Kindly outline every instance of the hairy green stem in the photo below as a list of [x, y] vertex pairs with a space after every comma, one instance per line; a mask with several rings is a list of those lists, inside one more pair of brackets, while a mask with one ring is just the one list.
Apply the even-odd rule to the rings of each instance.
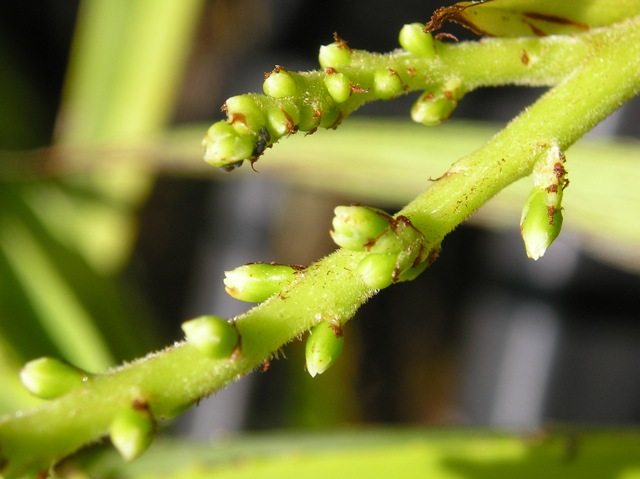
[[[356, 265], [368, 253], [339, 250], [299, 273], [280, 293], [233, 320], [242, 342], [239, 351], [229, 359], [210, 359], [191, 345], [184, 342], [90, 380], [78, 390], [33, 410], [16, 414], [0, 421], [0, 469], [6, 477], [15, 477], [26, 472], [45, 469], [52, 463], [106, 434], [113, 419], [123, 408], [144, 404], [156, 418], [172, 416], [187, 406], [223, 387], [277, 355], [280, 348], [299, 337], [321, 320], [348, 321], [360, 306], [377, 292], [367, 286], [355, 272]], [[457, 163], [425, 192], [398, 213], [409, 217], [431, 246], [437, 247], [445, 236], [485, 202], [508, 184], [530, 173], [536, 161], [553, 145], [565, 150], [591, 128], [640, 90], [640, 31], [638, 18], [587, 36], [588, 53], [581, 52], [581, 66], [570, 73], [555, 87], [512, 122], [485, 146]], [[549, 40], [527, 40], [538, 46]], [[476, 48], [493, 44], [482, 42]]]

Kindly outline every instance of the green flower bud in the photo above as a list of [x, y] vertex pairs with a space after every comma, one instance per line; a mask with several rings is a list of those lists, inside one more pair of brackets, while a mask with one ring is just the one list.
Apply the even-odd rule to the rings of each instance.
[[292, 74], [280, 66], [277, 66], [272, 72], [267, 75], [263, 84], [263, 90], [265, 94], [274, 98], [282, 98], [296, 95], [297, 91], [297, 87], [296, 82]]
[[342, 103], [350, 97], [351, 93], [351, 85], [348, 76], [342, 73], [332, 73], [325, 76], [324, 81], [325, 86], [333, 99], [337, 103]]
[[216, 316], [209, 315], [200, 317], [184, 322], [181, 327], [184, 332], [187, 342], [192, 345], [208, 357], [216, 359], [220, 359], [229, 358], [238, 344], [239, 337], [237, 331], [231, 323], [224, 319]]
[[227, 168], [235, 164], [241, 163], [244, 159], [250, 159], [254, 156], [253, 153], [255, 147], [256, 135], [244, 134], [239, 133], [232, 125], [223, 121], [212, 124], [202, 142], [205, 151], [204, 156], [205, 161], [214, 166], [218, 167]]
[[389, 69], [384, 69], [378, 70], [374, 73], [374, 91], [377, 97], [381, 99], [390, 99], [402, 93], [404, 86], [402, 80], [395, 70]]
[[436, 54], [433, 37], [430, 33], [424, 31], [424, 25], [417, 23], [403, 25], [399, 35], [399, 42], [402, 47], [403, 48], [414, 55], [430, 59], [435, 58]]
[[43, 357], [29, 362], [21, 369], [20, 378], [26, 389], [36, 396], [45, 399], [52, 399], [60, 397], [74, 390], [79, 388], [90, 379], [91, 375], [88, 373], [59, 360], [47, 357]]
[[411, 116], [414, 121], [429, 126], [438, 125], [449, 118], [457, 106], [457, 101], [455, 98], [442, 95], [433, 92], [427, 91], [415, 102], [411, 109]]
[[295, 268], [289, 265], [262, 263], [252, 263], [241, 266], [230, 271], [226, 271], [224, 281], [226, 293], [238, 300], [250, 302], [262, 302], [279, 291], [287, 284], [293, 281], [297, 272], [301, 268]]
[[307, 131], [312, 132], [319, 127], [322, 119], [322, 111], [318, 107], [310, 105], [303, 105], [300, 110], [300, 120], [298, 125], [299, 131]]
[[238, 95], [228, 99], [223, 107], [227, 114], [230, 122], [236, 129], [243, 128], [238, 132], [243, 133], [247, 130], [254, 132], [259, 131], [265, 124], [265, 118], [261, 109], [250, 95]]
[[396, 273], [396, 268], [397, 254], [374, 253], [370, 253], [361, 260], [356, 268], [356, 272], [360, 275], [364, 282], [372, 289], [382, 289], [387, 287], [392, 284]]
[[307, 339], [305, 350], [307, 371], [313, 377], [326, 371], [337, 360], [341, 353], [344, 340], [340, 321], [323, 321], [312, 328]]
[[300, 114], [298, 109], [294, 104], [285, 108], [279, 107], [273, 107], [268, 110], [267, 115], [267, 119], [268, 125], [274, 137], [279, 138], [283, 136], [292, 134], [296, 132], [300, 121]]
[[140, 456], [147, 448], [151, 442], [155, 427], [154, 421], [148, 409], [143, 407], [130, 407], [119, 412], [115, 417], [110, 426], [110, 438], [112, 443], [121, 455], [127, 461], [131, 461]]
[[357, 206], [337, 206], [334, 211], [335, 215], [332, 222], [333, 229], [330, 233], [334, 242], [339, 246], [354, 251], [363, 251], [368, 249], [375, 240], [389, 228], [390, 224], [394, 221], [392, 216], [381, 210], [366, 206]]
[[319, 50], [319, 55], [318, 57], [319, 63], [322, 68], [333, 68], [337, 69], [349, 66], [351, 63], [351, 57], [352, 53], [351, 50], [344, 41], [340, 40], [328, 45], [321, 46]]
[[[563, 220], [562, 213], [562, 209], [560, 205], [561, 191], [551, 193], [543, 188], [534, 187], [524, 205], [521, 220], [520, 228], [528, 257], [536, 260], [543, 256], [547, 249], [559, 234], [561, 229]], [[550, 202], [550, 196], [554, 199]], [[552, 202], [557, 204], [549, 204]]]

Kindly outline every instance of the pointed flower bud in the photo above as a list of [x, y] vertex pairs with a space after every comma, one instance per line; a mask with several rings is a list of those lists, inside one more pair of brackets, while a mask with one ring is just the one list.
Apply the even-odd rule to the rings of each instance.
[[274, 138], [278, 138], [295, 133], [297, 130], [300, 119], [300, 114], [298, 108], [294, 105], [285, 107], [273, 107], [268, 110], [267, 115], [267, 123]]
[[90, 374], [54, 358], [44, 357], [26, 363], [20, 373], [20, 378], [24, 386], [33, 394], [38, 397], [45, 399], [52, 399], [60, 397], [74, 390], [79, 388], [91, 378]]
[[220, 121], [212, 125], [209, 129], [202, 143], [205, 150], [204, 158], [206, 162], [214, 166], [224, 168], [232, 168], [234, 164], [240, 164], [243, 160], [252, 158], [256, 139], [256, 135], [252, 134], [242, 134], [237, 131], [234, 126], [224, 121]]
[[353, 206], [337, 206], [334, 211], [335, 215], [332, 222], [333, 230], [330, 232], [333, 240], [338, 246], [355, 251], [363, 251], [367, 249], [373, 241], [387, 230], [393, 221], [393, 217], [382, 210], [366, 206], [353, 205]]
[[312, 328], [307, 339], [305, 350], [307, 371], [313, 377], [326, 371], [337, 360], [341, 353], [344, 340], [342, 330], [342, 326], [339, 320], [333, 321], [322, 321]]
[[348, 76], [342, 73], [335, 72], [337, 73], [328, 74], [324, 79], [324, 84], [332, 98], [337, 103], [342, 103], [350, 97], [351, 93], [351, 87]]
[[228, 294], [238, 300], [250, 302], [262, 302], [279, 291], [287, 284], [293, 281], [297, 272], [303, 268], [289, 265], [270, 263], [251, 263], [239, 267], [229, 271], [225, 271], [225, 280], [224, 278], [225, 289]]
[[429, 126], [436, 126], [449, 118], [457, 106], [457, 101], [455, 98], [446, 96], [432, 91], [425, 91], [414, 104], [411, 109], [411, 117], [413, 121]]
[[[557, 205], [549, 204], [548, 200], [550, 193], [542, 188], [534, 187], [524, 205], [522, 215], [520, 228], [528, 257], [536, 260], [543, 256], [548, 248], [557, 237], [561, 230], [563, 220], [562, 209], [557, 201]], [[558, 196], [554, 191], [553, 195]]]
[[272, 72], [267, 75], [263, 84], [263, 90], [265, 94], [274, 98], [281, 98], [293, 96], [297, 93], [297, 87], [296, 82], [292, 73], [279, 66], [278, 65]]
[[399, 42], [402, 47], [403, 48], [414, 55], [430, 59], [435, 58], [436, 52], [433, 38], [431, 34], [424, 31], [424, 25], [417, 23], [405, 24], [400, 31], [399, 38]]
[[215, 359], [220, 359], [229, 358], [236, 347], [237, 347], [239, 338], [238, 333], [232, 324], [223, 318], [216, 316], [209, 315], [200, 317], [184, 322], [181, 326], [188, 343], [192, 345], [208, 357]]
[[370, 288], [375, 289], [384, 289], [392, 284], [396, 275], [396, 268], [397, 254], [379, 253], [370, 253], [362, 259], [356, 267], [356, 271]]
[[147, 448], [151, 442], [155, 428], [155, 424], [150, 412], [147, 407], [138, 407], [134, 406], [121, 410], [115, 417], [110, 427], [110, 438], [114, 446], [126, 461], [131, 461], [140, 456]]
[[381, 99], [390, 99], [402, 93], [404, 86], [402, 80], [396, 71], [391, 69], [379, 69], [374, 74], [374, 91], [377, 97]]

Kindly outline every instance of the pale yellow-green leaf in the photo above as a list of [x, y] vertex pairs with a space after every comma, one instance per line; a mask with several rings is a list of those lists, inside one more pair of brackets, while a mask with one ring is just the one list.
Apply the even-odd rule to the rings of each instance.
[[466, 1], [438, 9], [427, 26], [428, 31], [439, 29], [445, 21], [454, 21], [481, 35], [514, 37], [519, 36], [538, 36], [579, 33], [588, 29], [612, 24], [633, 16], [640, 14], [640, 0], [622, 0], [614, 2], [603, 0], [488, 0], [481, 2]]

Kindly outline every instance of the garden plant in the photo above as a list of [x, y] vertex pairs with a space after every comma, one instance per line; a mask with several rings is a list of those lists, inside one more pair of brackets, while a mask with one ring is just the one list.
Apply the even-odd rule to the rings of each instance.
[[[373, 101], [391, 101], [406, 94], [418, 94], [410, 113], [412, 121], [434, 128], [448, 119], [466, 94], [480, 88], [513, 85], [549, 89], [480, 148], [470, 152], [433, 178], [424, 178], [424, 192], [394, 214], [363, 204], [337, 205], [332, 223], [326, 226], [338, 250], [309, 266], [256, 262], [226, 272], [223, 288], [237, 300], [259, 304], [237, 317], [201, 316], [182, 323], [185, 340], [99, 374], [86, 371], [52, 356], [33, 360], [22, 367], [19, 378], [30, 393], [48, 401], [0, 419], [0, 473], [5, 478], [66, 473], [53, 471], [58, 463], [86, 446], [108, 437], [124, 460], [131, 461], [144, 453], [164, 420], [172, 418], [241, 377], [280, 357], [292, 341], [306, 340], [306, 369], [310, 375], [329, 374], [343, 347], [349, 348], [349, 321], [365, 302], [381, 290], [429, 273], [428, 268], [441, 254], [442, 241], [486, 202], [516, 181], [529, 176], [530, 193], [523, 205], [519, 227], [523, 240], [523, 255], [539, 260], [559, 235], [563, 221], [563, 194], [567, 188], [579, 188], [571, 178], [571, 145], [640, 91], [640, 0], [609, 2], [601, 0], [489, 0], [482, 2], [463, 2], [438, 9], [429, 21], [402, 26], [397, 49], [387, 53], [370, 53], [337, 34], [319, 49], [318, 70], [298, 72], [278, 64], [264, 76], [263, 92], [240, 94], [227, 99], [222, 108], [226, 117], [203, 132], [204, 161], [235, 176], [239, 169], [269, 169], [267, 153], [292, 136], [310, 136], [319, 129], [340, 129], [354, 111]], [[640, 475], [638, 437], [619, 434], [618, 449], [609, 447], [612, 438], [593, 443], [593, 458], [617, 460], [614, 470]], [[559, 445], [520, 444], [516, 438], [494, 438], [527, 456], [528, 467], [555, 470], [551, 458]], [[462, 25], [481, 37], [472, 41], [459, 41], [446, 30], [451, 21]], [[379, 457], [393, 465], [412, 460], [410, 448], [399, 454], [391, 444]], [[455, 437], [460, 456], [473, 455], [474, 437]], [[581, 477], [590, 468], [588, 454], [579, 469], [566, 471], [566, 477]], [[193, 471], [188, 477], [205, 477], [206, 471]], [[282, 477], [297, 469], [274, 471]]]

